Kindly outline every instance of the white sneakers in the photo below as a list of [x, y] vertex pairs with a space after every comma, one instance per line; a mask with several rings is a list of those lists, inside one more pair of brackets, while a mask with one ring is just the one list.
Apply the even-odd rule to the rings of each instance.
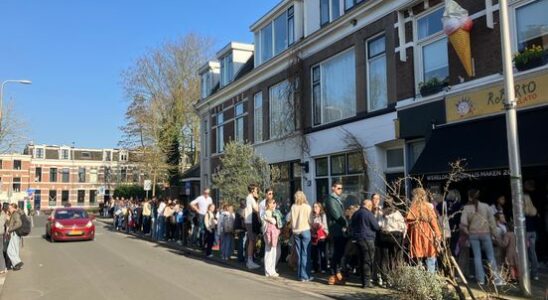
[[257, 264], [250, 260], [248, 260], [247, 263], [247, 268], [250, 269], [255, 269], [260, 268], [260, 265]]

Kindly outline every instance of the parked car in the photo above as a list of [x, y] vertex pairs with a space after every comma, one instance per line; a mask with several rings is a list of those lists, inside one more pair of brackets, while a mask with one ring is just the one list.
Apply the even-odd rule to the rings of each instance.
[[93, 222], [95, 217], [90, 215], [82, 208], [58, 208], [53, 210], [46, 224], [46, 236], [51, 242], [60, 241], [85, 240], [93, 240], [95, 235], [95, 226]]

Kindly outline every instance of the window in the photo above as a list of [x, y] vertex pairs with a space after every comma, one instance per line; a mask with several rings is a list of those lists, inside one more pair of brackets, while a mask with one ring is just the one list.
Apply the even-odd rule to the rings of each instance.
[[48, 198], [49, 206], [56, 206], [57, 198], [57, 191], [55, 190], [49, 190], [49, 196]]
[[89, 193], [89, 200], [90, 204], [96, 203], [96, 190], [90, 190]]
[[445, 80], [449, 74], [449, 70], [447, 44], [447, 37], [443, 32], [442, 19], [444, 8], [440, 7], [417, 19], [416, 24], [418, 50], [420, 63], [416, 65], [421, 66], [420, 72], [419, 81], [426, 82], [434, 78], [436, 78], [441, 81]]
[[34, 193], [34, 209], [36, 210], [40, 210], [41, 206], [41, 190], [37, 189]]
[[33, 181], [37, 182], [41, 182], [42, 180], [42, 168], [40, 167], [36, 167], [35, 172], [35, 180]]
[[387, 169], [396, 168], [403, 168], [404, 166], [404, 161], [403, 148], [398, 148], [394, 149], [390, 149], [386, 150], [386, 167]]
[[256, 35], [256, 45], [258, 45], [256, 50], [258, 54], [258, 64], [264, 63], [274, 56], [282, 52], [294, 43], [295, 38], [294, 23], [295, 25], [294, 16], [294, 9], [292, 5], [285, 11], [279, 15], [271, 22], [262, 28]]
[[412, 169], [417, 160], [424, 149], [425, 145], [425, 140], [421, 140], [419, 141], [412, 142], [408, 144], [408, 160], [409, 164], [408, 169]]
[[0, 169], [3, 169], [3, 160], [0, 159]]
[[244, 107], [243, 103], [239, 103], [234, 106], [235, 114], [235, 141], [243, 143], [244, 141]]
[[64, 160], [68, 160], [70, 158], [70, 154], [69, 149], [61, 149], [61, 153], [60, 158]]
[[85, 190], [78, 190], [77, 193], [77, 203], [79, 204], [83, 204], [85, 200]]
[[124, 150], [121, 150], [119, 153], [119, 160], [123, 162], [127, 162], [128, 160], [128, 151]]
[[62, 182], [66, 183], [70, 182], [70, 170], [67, 168], [63, 168], [62, 171]]
[[84, 159], [90, 159], [91, 157], [91, 153], [86, 151], [82, 152], [81, 153], [81, 158]]
[[259, 142], [263, 141], [263, 105], [262, 92], [261, 92], [254, 94], [254, 140], [255, 142]]
[[13, 181], [12, 188], [13, 192], [17, 193], [21, 191], [21, 178], [17, 177], [15, 177], [14, 179], [13, 177]]
[[222, 112], [221, 112], [217, 114], [216, 119], [217, 123], [216, 140], [216, 145], [217, 153], [222, 153], [224, 150], [224, 127], [223, 125], [224, 121], [224, 117]]
[[269, 88], [270, 102], [270, 138], [277, 138], [282, 137], [294, 131], [295, 128], [293, 102], [293, 94], [288, 81], [283, 81]]
[[210, 89], [209, 84], [211, 81], [211, 76], [212, 76], [210, 72], [205, 72], [201, 77], [201, 98], [203, 99], [208, 97], [210, 92]]
[[320, 0], [320, 23], [322, 26], [337, 19], [340, 15], [340, 4], [339, 0]]
[[347, 10], [353, 7], [357, 4], [362, 2], [364, 0], [346, 0], [344, 1], [345, 5], [345, 10]]
[[221, 58], [221, 83], [220, 81], [221, 86], [225, 86], [229, 84], [233, 79], [233, 75], [234, 70], [233, 63], [233, 58], [232, 53], [231, 53]]
[[13, 169], [16, 170], [21, 170], [22, 166], [22, 164], [21, 160], [14, 160], [13, 163]]
[[62, 205], [65, 205], [69, 203], [69, 191], [67, 190], [63, 190], [62, 192], [62, 196], [61, 201]]
[[83, 183], [86, 181], [86, 168], [84, 167], [79, 167], [78, 172], [78, 182]]
[[35, 153], [35, 158], [39, 159], [43, 159], [44, 157], [44, 148], [36, 148], [34, 149]]
[[89, 176], [89, 182], [92, 183], [97, 183], [98, 180], [97, 171], [96, 169], [91, 169], [89, 173], [90, 173]]
[[356, 97], [355, 62], [354, 51], [352, 49], [327, 60], [312, 68], [312, 88], [314, 125], [319, 125], [355, 116], [356, 112]]
[[323, 201], [328, 197], [331, 192], [331, 184], [335, 181], [342, 182], [344, 188], [342, 198], [344, 207], [355, 204], [359, 204], [361, 200], [365, 198], [364, 192], [366, 187], [365, 185], [366, 179], [364, 175], [364, 165], [363, 154], [359, 152], [351, 152], [323, 157], [315, 159], [316, 169], [316, 196], [319, 201]]
[[386, 43], [385, 36], [383, 35], [367, 41], [367, 59], [368, 99], [368, 111], [373, 111], [387, 107], [387, 75], [386, 52]]
[[50, 168], [50, 182], [57, 182], [57, 168]]
[[112, 159], [112, 152], [110, 151], [105, 151], [107, 150], [103, 151], [103, 160], [106, 161], [111, 161]]
[[120, 170], [120, 181], [123, 182], [127, 182], [127, 168], [123, 167]]
[[546, 13], [548, 10], [548, 0], [530, 1], [524, 5], [517, 7], [515, 11], [517, 40], [517, 50], [522, 51], [526, 47], [530, 47], [534, 45], [541, 46], [544, 50], [548, 49], [548, 20]]

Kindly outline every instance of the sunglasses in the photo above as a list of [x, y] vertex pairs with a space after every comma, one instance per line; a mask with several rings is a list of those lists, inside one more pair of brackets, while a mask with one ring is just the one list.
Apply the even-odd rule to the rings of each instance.
[[336, 190], [342, 190], [344, 188], [340, 187], [337, 187]]

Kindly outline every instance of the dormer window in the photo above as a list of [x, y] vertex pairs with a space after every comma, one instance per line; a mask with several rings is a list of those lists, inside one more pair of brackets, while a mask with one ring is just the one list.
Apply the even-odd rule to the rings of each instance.
[[70, 149], [66, 148], [61, 148], [60, 151], [60, 156], [59, 154], [60, 159], [65, 160], [69, 160], [70, 158]]
[[229, 84], [233, 79], [234, 74], [233, 57], [232, 53], [231, 53], [221, 58], [221, 81], [220, 79], [221, 86], [225, 86]]
[[210, 61], [200, 68], [199, 72], [201, 80], [201, 99], [205, 99], [211, 95], [215, 87], [219, 82], [219, 63], [216, 61]]
[[122, 162], [127, 162], [128, 160], [128, 151], [124, 150], [122, 150], [121, 152], [120, 150], [119, 156], [119, 160]]
[[44, 154], [45, 152], [44, 148], [40, 147], [41, 148], [37, 147], [34, 150], [34, 158], [38, 159], [42, 159], [44, 158]]
[[294, 7], [291, 6], [266, 25], [256, 32], [255, 38], [256, 52], [257, 50], [256, 61], [258, 65], [263, 63], [282, 52], [295, 42], [295, 30]]

